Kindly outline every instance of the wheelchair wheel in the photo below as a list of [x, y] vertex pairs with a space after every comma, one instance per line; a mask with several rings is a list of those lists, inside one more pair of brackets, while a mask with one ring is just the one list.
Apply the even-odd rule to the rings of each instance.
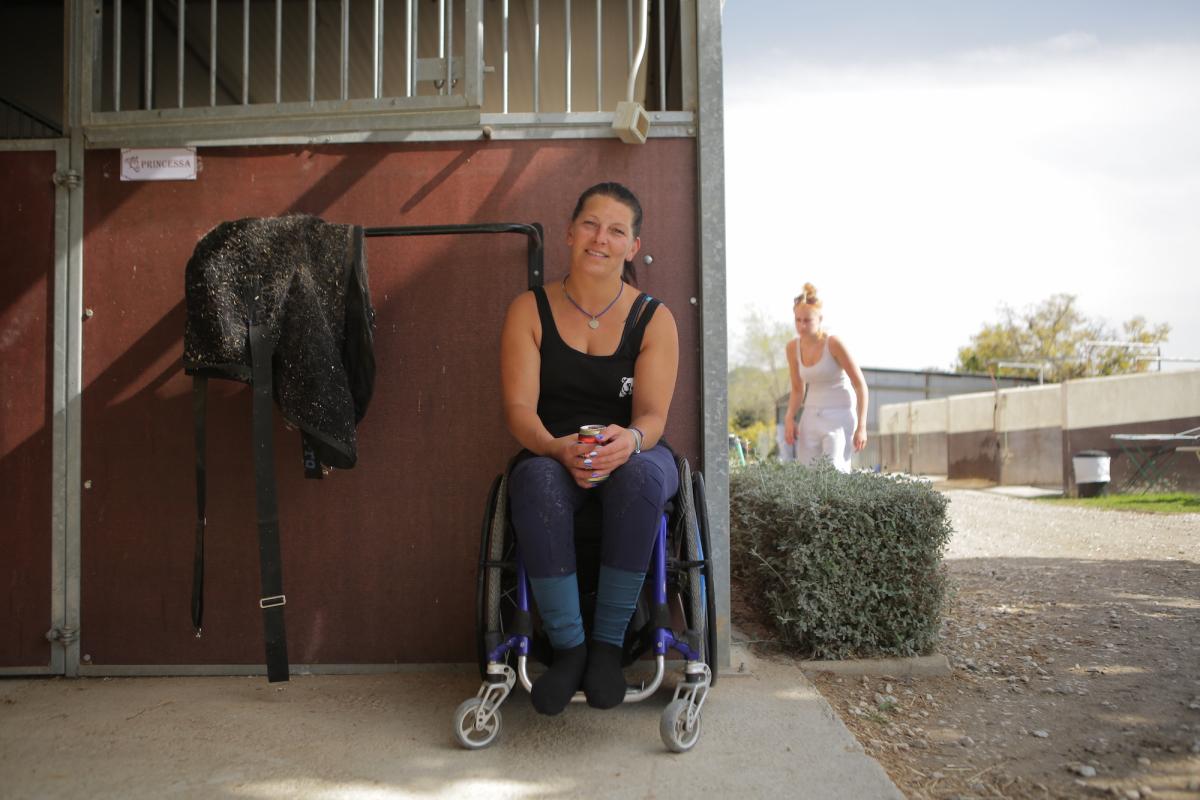
[[460, 704], [454, 715], [454, 733], [457, 740], [462, 746], [468, 749], [482, 749], [491, 744], [499, 734], [503, 722], [498, 708], [494, 710], [484, 727], [480, 728], [476, 726], [476, 711], [483, 701], [477, 697], [472, 697]]
[[701, 718], [698, 714], [694, 719], [691, 730], [687, 730], [687, 717], [690, 704], [687, 700], [677, 699], [668, 704], [660, 718], [660, 735], [666, 747], [673, 752], [680, 753], [689, 751], [699, 739], [701, 731]]
[[708, 536], [708, 521], [702, 474], [691, 472], [686, 460], [680, 459], [680, 488], [677, 497], [679, 514], [676, 531], [678, 558], [687, 565], [678, 571], [676, 579], [684, 610], [687, 629], [699, 635], [698, 647], [702, 659], [709, 667], [715, 684], [717, 673], [715, 614], [715, 592], [712, 587], [711, 572], [711, 549]]
[[701, 556], [705, 563], [701, 570], [703, 598], [706, 624], [704, 628], [706, 661], [711, 671], [711, 685], [715, 685], [718, 676], [717, 653], [716, 604], [716, 592], [712, 578], [713, 570], [713, 553], [710, 540], [709, 521], [703, 473], [697, 472], [692, 475], [693, 500], [696, 512], [698, 537]]
[[492, 484], [482, 526], [476, 597], [476, 634], [477, 654], [481, 679], [486, 679], [488, 650], [501, 642], [510, 628], [515, 608], [515, 539], [510, 534], [508, 523], [507, 494], [507, 475], [499, 475]]

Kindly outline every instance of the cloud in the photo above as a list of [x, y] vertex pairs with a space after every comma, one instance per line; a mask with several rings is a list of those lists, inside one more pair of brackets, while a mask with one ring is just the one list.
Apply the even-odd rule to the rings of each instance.
[[730, 321], [740, 320], [744, 306], [756, 304], [787, 320], [786, 301], [806, 279], [818, 284], [827, 300], [827, 321], [856, 346], [860, 365], [890, 367], [949, 366], [956, 351], [1004, 303], [1020, 307], [1061, 291], [1078, 294], [1085, 313], [1122, 321], [1136, 314], [1171, 323], [1173, 355], [1200, 355], [1200, 325], [1192, 311], [1198, 296], [1193, 264], [1200, 242], [1193, 215], [1200, 204], [1200, 98], [1194, 90], [1200, 71], [1200, 47], [1146, 47], [1106, 50], [1089, 34], [1073, 33], [1028, 47], [983, 51], [900, 65], [834, 67], [797, 61], [770, 71], [739, 71], [726, 81], [726, 183]]

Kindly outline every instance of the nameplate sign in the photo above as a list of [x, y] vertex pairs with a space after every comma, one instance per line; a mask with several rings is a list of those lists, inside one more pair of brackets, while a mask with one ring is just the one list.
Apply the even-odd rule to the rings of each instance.
[[188, 148], [151, 148], [121, 149], [121, 181], [196, 180], [197, 164], [196, 147]]

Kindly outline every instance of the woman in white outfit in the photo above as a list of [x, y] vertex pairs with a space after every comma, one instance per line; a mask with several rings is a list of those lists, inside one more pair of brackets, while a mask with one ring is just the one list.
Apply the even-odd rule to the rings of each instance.
[[[793, 302], [797, 337], [787, 343], [785, 350], [791, 378], [791, 393], [784, 422], [784, 441], [781, 450], [781, 460], [810, 464], [820, 457], [829, 458], [838, 470], [849, 473], [851, 453], [864, 449], [867, 440], [866, 425], [868, 394], [863, 374], [840, 340], [822, 330], [821, 303], [812, 284], [805, 283], [803, 291]], [[798, 427], [794, 420], [803, 400], [803, 410]]]

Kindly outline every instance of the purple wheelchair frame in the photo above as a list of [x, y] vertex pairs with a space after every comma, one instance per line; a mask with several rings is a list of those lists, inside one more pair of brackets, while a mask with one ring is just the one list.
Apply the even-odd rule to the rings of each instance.
[[[626, 701], [637, 701], [654, 692], [662, 681], [663, 661], [669, 649], [673, 648], [681, 654], [689, 664], [700, 661], [702, 655], [676, 636], [670, 628], [656, 627], [654, 631], [654, 652], [659, 665], [655, 679], [650, 686], [627, 694]], [[665, 512], [660, 518], [652, 555], [653, 601], [658, 606], [667, 605], [666, 572], [667, 516]], [[528, 692], [531, 687], [525, 664], [529, 651], [529, 636], [515, 632], [488, 654], [489, 666], [502, 662], [509, 650], [515, 650], [518, 656], [520, 680]], [[526, 613], [530, 610], [529, 587], [525, 566], [518, 546], [516, 550], [517, 579], [516, 600], [518, 610]], [[572, 700], [576, 702], [583, 699], [580, 692]]]

